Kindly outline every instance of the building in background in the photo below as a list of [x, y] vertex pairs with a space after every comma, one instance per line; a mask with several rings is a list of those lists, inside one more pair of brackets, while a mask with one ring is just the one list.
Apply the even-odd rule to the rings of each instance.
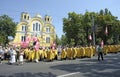
[[37, 37], [39, 40], [40, 46], [50, 46], [56, 39], [56, 35], [55, 28], [52, 23], [52, 19], [51, 16], [45, 15], [42, 19], [42, 16], [38, 14], [37, 14], [33, 17], [31, 17], [29, 13], [25, 12], [23, 12], [21, 13], [21, 17], [20, 21], [17, 26], [17, 30], [16, 35], [13, 42], [16, 43], [20, 43], [26, 40], [26, 36], [27, 38], [28, 36], [32, 38], [33, 37]]

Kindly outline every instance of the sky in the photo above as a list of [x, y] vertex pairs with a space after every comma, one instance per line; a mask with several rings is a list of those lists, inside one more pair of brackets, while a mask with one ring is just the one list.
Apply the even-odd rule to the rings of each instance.
[[108, 8], [108, 10], [110, 10], [113, 15], [118, 17], [119, 20], [120, 18], [120, 0], [0, 0], [0, 16], [5, 14], [11, 17], [16, 22], [20, 22], [20, 18], [21, 12], [27, 12], [32, 16], [30, 17], [34, 17], [38, 12], [43, 18], [46, 15], [50, 15], [52, 18], [52, 24], [55, 26], [56, 30], [57, 36], [60, 38], [63, 33], [64, 35], [63, 30], [63, 18], [67, 18], [69, 12], [76, 12], [78, 14], [83, 14], [87, 11], [92, 12], [98, 12], [102, 9]]

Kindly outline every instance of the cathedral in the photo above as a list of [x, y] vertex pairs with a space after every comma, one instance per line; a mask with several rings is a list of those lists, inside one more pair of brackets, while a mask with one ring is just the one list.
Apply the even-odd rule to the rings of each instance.
[[43, 17], [39, 14], [37, 14], [33, 17], [31, 17], [29, 13], [25, 12], [22, 12], [21, 14], [21, 18], [19, 23], [17, 24], [17, 28], [15, 37], [13, 41], [15, 43], [20, 43], [26, 40], [26, 36], [27, 38], [28, 36], [32, 38], [33, 37], [37, 37], [39, 40], [40, 46], [48, 46], [46, 47], [50, 46], [54, 41], [55, 43], [56, 38], [56, 34], [54, 25], [52, 24], [52, 20], [51, 16], [46, 15]]

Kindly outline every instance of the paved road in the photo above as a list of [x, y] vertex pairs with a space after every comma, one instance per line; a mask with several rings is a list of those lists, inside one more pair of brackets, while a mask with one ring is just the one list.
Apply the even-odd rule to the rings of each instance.
[[8, 65], [7, 62], [3, 62], [3, 64], [0, 64], [0, 77], [119, 77], [120, 75], [120, 53], [116, 54], [108, 54], [104, 56], [105, 60], [103, 61], [97, 61], [97, 57], [95, 56], [91, 58], [87, 58], [72, 60], [57, 61], [49, 62], [30, 63], [23, 63], [25, 64], [21, 66], [15, 65]]

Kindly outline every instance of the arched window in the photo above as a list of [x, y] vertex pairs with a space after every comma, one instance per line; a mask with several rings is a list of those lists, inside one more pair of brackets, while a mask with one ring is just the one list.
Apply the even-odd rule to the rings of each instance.
[[27, 26], [23, 25], [22, 27], [22, 31], [26, 31], [27, 30]]
[[38, 23], [36, 23], [36, 31], [38, 31]]
[[33, 24], [33, 31], [35, 31], [35, 24]]
[[46, 22], [46, 18], [45, 16], [45, 20]]
[[49, 33], [50, 33], [50, 27], [46, 27], [46, 32]]
[[50, 37], [46, 37], [46, 43], [50, 43]]
[[28, 19], [29, 21], [29, 17], [28, 15]]
[[38, 30], [40, 31], [40, 23], [39, 26]]
[[26, 19], [26, 15], [24, 15], [24, 19]]
[[24, 26], [22, 26], [22, 32], [24, 30]]
[[48, 21], [49, 23], [49, 19], [48, 17]]
[[33, 23], [33, 31], [40, 31], [40, 24], [38, 23]]
[[26, 38], [25, 36], [21, 36], [21, 41], [23, 41], [24, 42]]

